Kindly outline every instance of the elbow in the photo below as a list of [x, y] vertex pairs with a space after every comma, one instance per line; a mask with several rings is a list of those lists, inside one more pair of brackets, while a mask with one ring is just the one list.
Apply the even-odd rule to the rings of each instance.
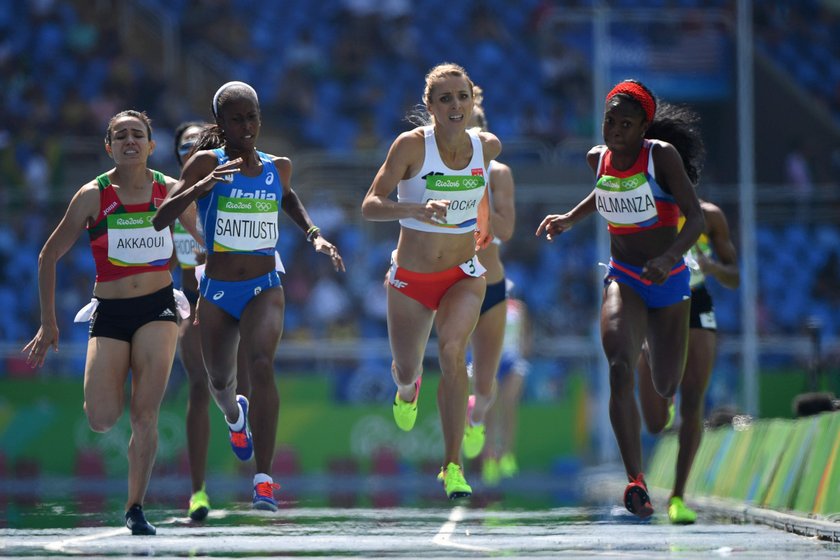
[[494, 231], [494, 236], [502, 242], [508, 242], [513, 236], [513, 231], [511, 228], [510, 230]]
[[152, 217], [151, 224], [156, 231], [160, 231], [171, 226], [174, 222], [182, 213], [178, 212], [176, 207], [172, 206], [160, 206]]
[[696, 215], [695, 220], [696, 218], [697, 227], [699, 230], [698, 236], [706, 231], [707, 226], [705, 217], [701, 209]]
[[39, 273], [44, 270], [51, 266], [55, 266], [58, 260], [56, 252], [46, 246], [40, 251], [38, 258], [38, 269]]
[[364, 200], [361, 206], [361, 213], [363, 218], [368, 220], [372, 220], [372, 210], [371, 205], [368, 200]]
[[155, 231], [160, 231], [169, 226], [158, 215], [154, 215], [152, 219], [152, 225]]

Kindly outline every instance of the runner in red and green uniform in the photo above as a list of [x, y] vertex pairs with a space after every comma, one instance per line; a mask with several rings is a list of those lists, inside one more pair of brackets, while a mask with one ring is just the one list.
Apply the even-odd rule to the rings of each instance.
[[[108, 123], [104, 148], [115, 163], [115, 167], [81, 187], [73, 197], [62, 220], [44, 245], [39, 257], [39, 289], [41, 308], [41, 325], [36, 335], [25, 347], [28, 363], [34, 367], [42, 367], [49, 347], [58, 350], [59, 334], [55, 313], [56, 263], [72, 246], [82, 232], [87, 230], [96, 267], [96, 280], [93, 290], [94, 299], [77, 316], [77, 321], [90, 320], [90, 332], [84, 376], [84, 407], [91, 430], [105, 433], [117, 423], [126, 404], [123, 390], [131, 372], [130, 415], [132, 433], [128, 449], [128, 496], [124, 521], [133, 534], [154, 535], [157, 529], [145, 519], [142, 507], [156, 455], [158, 413], [170, 373], [176, 349], [179, 313], [182, 317], [186, 300], [176, 303], [169, 266], [173, 248], [170, 230], [156, 231], [151, 224], [151, 217], [176, 181], [147, 167], [147, 161], [155, 146], [150, 120], [145, 113], [129, 110], [117, 114]], [[196, 221], [188, 208], [182, 218], [191, 227]]]

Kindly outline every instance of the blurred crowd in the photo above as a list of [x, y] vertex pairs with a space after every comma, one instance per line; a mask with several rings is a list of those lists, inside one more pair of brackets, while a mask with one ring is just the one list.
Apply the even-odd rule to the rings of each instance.
[[[191, 98], [189, 84], [165, 76], [159, 34], [139, 34], [125, 14], [158, 15], [156, 20], [177, 30], [181, 65], [203, 65], [252, 84], [259, 93], [265, 131], [280, 137], [291, 151], [320, 150], [332, 154], [384, 149], [383, 142], [410, 125], [403, 118], [421, 99], [423, 74], [455, 49], [464, 55], [457, 59], [485, 89], [484, 103], [492, 131], [501, 138], [533, 141], [551, 150], [566, 143], [592, 140], [592, 46], [562, 17], [564, 8], [588, 8], [593, 1], [485, 0], [459, 3], [431, 0], [354, 0], [288, 1], [278, 10], [244, 0], [170, 0], [116, 1], [0, 0], [0, 190], [0, 309], [0, 342], [22, 345], [38, 326], [37, 253], [57, 219], [51, 201], [63, 208], [78, 184], [67, 184], [68, 168], [100, 155], [107, 119], [124, 108], [144, 109], [152, 118], [159, 147], [151, 165], [174, 174], [169, 138], [178, 122], [209, 118], [209, 90]], [[395, 235], [374, 235], [359, 221], [357, 204], [309, 204], [315, 222], [341, 249], [349, 268], [346, 276], [329, 275], [290, 223], [281, 231], [280, 252], [290, 265], [283, 280], [287, 297], [285, 340], [382, 338], [386, 336], [383, 278]], [[797, 223], [762, 226], [757, 233], [761, 296], [760, 325], [765, 333], [798, 334], [809, 320], [817, 318], [828, 336], [840, 334], [840, 225]], [[535, 244], [531, 234], [544, 208], [521, 209], [518, 233], [503, 254], [520, 298], [526, 301], [543, 336], [588, 335], [594, 327], [598, 275], [594, 225], [571, 232], [555, 245]], [[820, 61], [840, 59], [840, 11], [830, 2], [755, 2], [757, 48], [773, 58], [840, 122], [840, 64], [823, 65]], [[88, 330], [71, 324], [74, 313], [90, 299], [94, 269], [84, 238], [60, 264], [61, 297], [57, 302], [63, 342], [85, 342]], [[609, 5], [734, 9], [728, 0], [613, 0]], [[721, 331], [739, 330], [738, 291], [714, 293]]]

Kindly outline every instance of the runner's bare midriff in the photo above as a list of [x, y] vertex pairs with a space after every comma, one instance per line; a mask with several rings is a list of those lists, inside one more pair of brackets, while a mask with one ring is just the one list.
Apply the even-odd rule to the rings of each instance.
[[149, 271], [105, 282], [96, 282], [93, 292], [96, 297], [104, 299], [124, 299], [144, 296], [154, 293], [172, 284], [171, 274], [167, 271]]
[[249, 280], [273, 272], [275, 268], [275, 255], [232, 253], [216, 252], [209, 256], [205, 273], [209, 278], [222, 281], [240, 281]]
[[452, 234], [425, 232], [402, 228], [397, 248], [397, 262], [400, 267], [410, 271], [428, 273], [446, 270], [462, 264], [472, 258], [475, 254], [475, 241], [473, 232], [458, 234]]

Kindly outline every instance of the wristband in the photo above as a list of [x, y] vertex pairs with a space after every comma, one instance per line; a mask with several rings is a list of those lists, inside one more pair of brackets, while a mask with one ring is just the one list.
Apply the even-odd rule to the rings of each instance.
[[320, 234], [320, 228], [318, 227], [313, 225], [307, 230], [306, 235], [306, 241], [308, 242], [312, 242], [312, 240]]

